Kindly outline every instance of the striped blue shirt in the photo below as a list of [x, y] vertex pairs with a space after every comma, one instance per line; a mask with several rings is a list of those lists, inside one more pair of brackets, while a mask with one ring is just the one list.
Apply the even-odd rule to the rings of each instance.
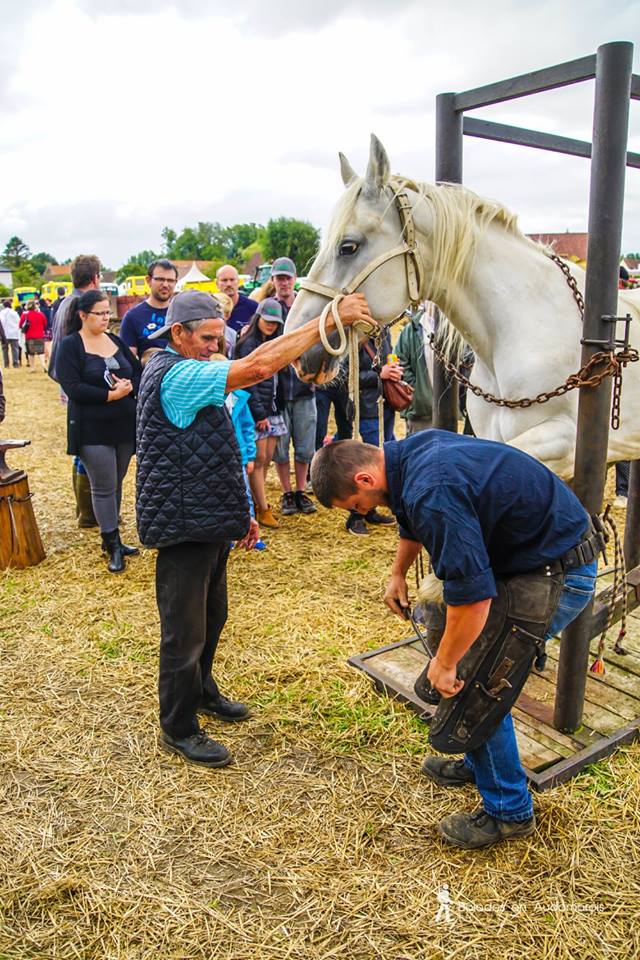
[[[231, 361], [225, 360], [210, 362], [191, 359], [173, 365], [163, 377], [160, 390], [160, 397], [163, 411], [172, 424], [181, 429], [189, 427], [201, 409], [207, 406], [222, 406], [225, 400], [227, 376]], [[172, 347], [167, 345], [166, 350], [177, 353]]]

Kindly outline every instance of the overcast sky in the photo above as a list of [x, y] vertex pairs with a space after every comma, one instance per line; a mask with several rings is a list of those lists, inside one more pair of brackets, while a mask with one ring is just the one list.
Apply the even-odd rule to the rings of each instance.
[[[270, 217], [295, 215], [324, 228], [341, 189], [336, 151], [344, 151], [359, 172], [366, 164], [371, 130], [385, 143], [393, 171], [424, 180], [434, 179], [434, 105], [437, 92], [458, 91], [586, 55], [611, 39], [635, 42], [634, 72], [640, 72], [640, 2], [494, 0], [490, 3], [389, 0], [156, 0], [153, 13], [145, 0], [0, 0], [0, 105], [4, 117], [0, 127], [0, 251], [13, 233], [22, 237], [34, 252], [45, 250], [60, 259], [94, 251], [112, 268], [144, 248], [159, 249], [165, 224], [176, 230], [203, 220], [266, 222]], [[524, 231], [587, 230], [589, 161], [465, 138], [464, 181], [471, 189], [501, 201], [518, 213]], [[591, 140], [593, 81], [478, 111], [475, 115], [582, 139]], [[628, 169], [623, 250], [640, 250], [640, 171]], [[640, 152], [640, 101], [631, 101], [629, 149]]]

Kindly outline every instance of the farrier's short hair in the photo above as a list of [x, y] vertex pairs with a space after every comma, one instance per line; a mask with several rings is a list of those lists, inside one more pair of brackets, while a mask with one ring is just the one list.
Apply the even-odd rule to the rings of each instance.
[[72, 262], [70, 266], [70, 273], [73, 284], [76, 289], [82, 289], [88, 286], [92, 282], [93, 278], [99, 276], [101, 272], [101, 264], [99, 258], [94, 255], [78, 255]]
[[357, 492], [357, 487], [353, 479], [355, 473], [362, 469], [375, 463], [378, 455], [378, 447], [355, 440], [343, 440], [331, 443], [317, 451], [311, 463], [311, 481], [315, 496], [324, 507], [331, 508], [336, 500], [343, 500]]

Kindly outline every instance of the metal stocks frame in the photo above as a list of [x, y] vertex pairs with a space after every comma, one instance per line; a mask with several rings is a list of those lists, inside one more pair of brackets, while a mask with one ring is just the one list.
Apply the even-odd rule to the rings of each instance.
[[[436, 181], [462, 183], [463, 135], [488, 139], [590, 158], [591, 164], [585, 304], [581, 364], [586, 363], [599, 348], [592, 341], [609, 341], [611, 324], [603, 318], [616, 315], [626, 166], [640, 168], [640, 154], [627, 153], [628, 125], [630, 98], [640, 100], [640, 76], [632, 74], [633, 44], [615, 41], [599, 47], [596, 54], [460, 93], [443, 93], [436, 97]], [[566, 86], [595, 78], [592, 143], [464, 116], [465, 111]], [[609, 377], [598, 387], [580, 388], [573, 488], [590, 514], [601, 512], [605, 486], [612, 385]], [[606, 597], [599, 597], [563, 633], [560, 647], [553, 724], [556, 730], [574, 734], [582, 726], [590, 642], [604, 628], [607, 614]], [[618, 744], [633, 739], [640, 731], [640, 716], [546, 771], [530, 774], [531, 783], [540, 790], [572, 776], [586, 764], [612, 752]], [[625, 534], [628, 607], [637, 606], [640, 599], [640, 461], [632, 462]], [[434, 424], [443, 429], [457, 431], [457, 390], [442, 365], [434, 358]], [[422, 714], [425, 707], [404, 684], [392, 682], [379, 671], [375, 661], [377, 655], [412, 642], [411, 638], [381, 650], [350, 658], [350, 663], [369, 674], [379, 688], [409, 703]]]
[[[626, 165], [640, 168], [640, 155], [627, 153], [628, 126], [630, 98], [640, 99], [640, 76], [632, 74], [633, 44], [626, 42], [610, 42], [599, 47], [596, 54], [468, 91], [440, 94], [436, 100], [436, 180], [462, 183], [463, 134], [591, 158], [591, 169], [583, 339], [607, 341], [611, 327], [603, 317], [616, 315]], [[595, 89], [592, 144], [553, 135], [464, 116], [465, 111], [561, 87], [595, 78]], [[600, 513], [604, 496], [612, 383], [608, 377], [598, 388], [580, 388], [574, 480], [573, 488], [590, 514]], [[562, 635], [554, 718], [558, 730], [574, 731], [581, 725], [590, 643], [595, 631], [593, 604]], [[625, 549], [628, 569], [638, 566], [640, 555], [640, 464], [637, 460], [632, 466]], [[439, 363], [434, 365], [434, 395], [437, 426], [456, 431], [456, 392]], [[583, 343], [581, 363], [585, 363], [600, 347]]]

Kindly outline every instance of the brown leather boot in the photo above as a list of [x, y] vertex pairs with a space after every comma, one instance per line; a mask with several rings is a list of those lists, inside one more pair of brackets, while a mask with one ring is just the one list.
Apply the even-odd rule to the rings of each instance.
[[79, 528], [90, 528], [98, 526], [94, 513], [92, 503], [90, 482], [87, 474], [79, 472], [74, 463], [73, 472], [73, 483], [76, 501], [76, 515]]

